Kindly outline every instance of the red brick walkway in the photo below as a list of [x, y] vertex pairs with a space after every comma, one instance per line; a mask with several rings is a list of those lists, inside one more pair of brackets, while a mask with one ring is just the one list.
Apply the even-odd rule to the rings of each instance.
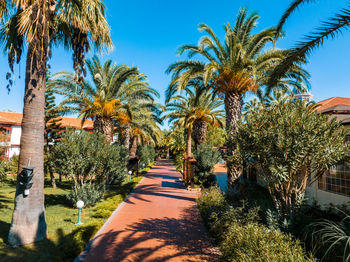
[[178, 180], [181, 176], [174, 168], [170, 161], [160, 160], [148, 173], [125, 202], [114, 214], [107, 224], [100, 231], [86, 251], [76, 261], [96, 262], [102, 261], [219, 261], [216, 249], [211, 245], [199, 216], [195, 201], [198, 193], [187, 191]]

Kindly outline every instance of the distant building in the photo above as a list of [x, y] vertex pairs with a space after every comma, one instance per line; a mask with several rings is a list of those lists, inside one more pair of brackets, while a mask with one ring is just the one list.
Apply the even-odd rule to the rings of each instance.
[[[19, 155], [20, 149], [21, 127], [23, 115], [22, 113], [0, 111], [0, 131], [5, 135], [5, 139], [3, 138], [0, 142], [0, 146], [6, 147], [6, 149], [3, 153], [3, 158], [7, 159], [11, 158], [15, 154]], [[93, 130], [93, 120], [85, 120], [83, 127], [81, 124], [81, 119], [77, 118], [67, 117], [62, 117], [62, 120], [59, 122], [63, 128], [67, 128], [82, 129], [89, 131]]]
[[[315, 200], [321, 205], [326, 205], [331, 203], [337, 205], [349, 203], [350, 199], [350, 161], [345, 161], [333, 167], [329, 170], [316, 182], [311, 185], [307, 192], [310, 201]], [[345, 128], [350, 128], [350, 98], [338, 97], [333, 97], [319, 102], [319, 107], [316, 109], [323, 114], [326, 114], [331, 116], [342, 122]], [[347, 136], [346, 142], [350, 142], [350, 136]]]

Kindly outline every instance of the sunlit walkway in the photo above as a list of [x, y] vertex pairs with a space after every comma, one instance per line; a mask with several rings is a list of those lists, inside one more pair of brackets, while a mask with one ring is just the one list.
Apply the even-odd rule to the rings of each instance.
[[87, 251], [79, 257], [79, 261], [89, 261], [93, 262], [100, 261], [219, 261], [217, 251], [211, 245], [199, 216], [195, 201], [198, 193], [187, 191], [178, 180], [181, 176], [174, 168], [170, 161], [160, 160], [144, 178], [126, 202], [112, 217], [109, 224], [105, 225]]

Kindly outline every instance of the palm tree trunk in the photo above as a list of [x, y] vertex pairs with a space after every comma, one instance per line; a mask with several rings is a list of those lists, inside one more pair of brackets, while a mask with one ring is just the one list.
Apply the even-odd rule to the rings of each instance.
[[114, 126], [113, 120], [110, 118], [106, 117], [96, 116], [94, 123], [94, 130], [95, 130], [100, 133], [105, 135], [105, 138], [106, 142], [110, 143], [113, 142]]
[[233, 139], [237, 128], [237, 123], [240, 119], [242, 114], [242, 108], [243, 102], [241, 94], [236, 92], [226, 92], [224, 101], [226, 114], [226, 130], [228, 135], [227, 144], [226, 160], [227, 170], [227, 182], [229, 186], [232, 186], [243, 172], [242, 165], [240, 158], [237, 154], [237, 149]]
[[126, 123], [125, 132], [125, 136], [124, 145], [128, 152], [130, 148], [130, 140], [131, 126], [129, 122], [127, 125]]
[[191, 128], [187, 128], [186, 146], [186, 157], [190, 157], [192, 156], [191, 147], [191, 143], [192, 135], [191, 137], [192, 132]]
[[55, 188], [56, 188], [56, 183], [54, 175], [52, 166], [50, 164], [48, 168], [49, 170], [50, 178], [52, 187]]
[[97, 115], [94, 121], [93, 130], [99, 132], [99, 133], [103, 133], [103, 122], [102, 117], [98, 116]]
[[28, 244], [46, 238], [47, 232], [47, 228], [45, 219], [44, 196], [44, 137], [45, 123], [44, 119], [45, 115], [45, 86], [46, 64], [45, 53], [43, 58], [39, 55], [42, 50], [37, 48], [38, 42], [49, 40], [44, 37], [40, 38], [35, 37], [33, 41], [29, 43], [26, 63], [25, 90], [21, 140], [20, 142], [19, 173], [23, 167], [29, 165], [35, 167], [32, 187], [28, 196], [23, 195], [24, 190], [19, 184], [17, 175], [17, 182], [15, 198], [15, 205], [10, 229], [8, 239], [10, 245], [14, 246]]
[[204, 120], [198, 119], [199, 120], [195, 120], [193, 124], [193, 133], [192, 135], [195, 145], [196, 150], [198, 145], [203, 143], [204, 142], [207, 135], [208, 126], [206, 122]]
[[138, 144], [138, 136], [133, 136], [130, 150], [130, 154], [129, 157], [132, 158], [136, 157], [136, 155]]

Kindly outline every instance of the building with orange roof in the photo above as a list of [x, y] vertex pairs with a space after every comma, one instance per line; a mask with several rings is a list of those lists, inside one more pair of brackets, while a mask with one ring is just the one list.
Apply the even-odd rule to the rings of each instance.
[[[6, 135], [4, 141], [0, 141], [0, 146], [7, 147], [3, 156], [7, 159], [11, 158], [15, 154], [19, 155], [20, 146], [21, 126], [23, 115], [22, 113], [0, 111], [0, 130]], [[93, 127], [93, 121], [88, 119], [82, 124], [82, 119], [70, 117], [61, 117], [61, 121], [59, 122], [63, 128], [83, 129], [87, 131], [92, 131]]]
[[[350, 203], [350, 161], [344, 161], [334, 166], [329, 170], [316, 182], [309, 187], [307, 191], [308, 200], [315, 201], [322, 206], [326, 206], [330, 204], [341, 205]], [[318, 102], [318, 106], [317, 111], [335, 118], [342, 123], [345, 128], [350, 128], [350, 98], [340, 97], [334, 97]], [[350, 141], [350, 136], [345, 140]]]

